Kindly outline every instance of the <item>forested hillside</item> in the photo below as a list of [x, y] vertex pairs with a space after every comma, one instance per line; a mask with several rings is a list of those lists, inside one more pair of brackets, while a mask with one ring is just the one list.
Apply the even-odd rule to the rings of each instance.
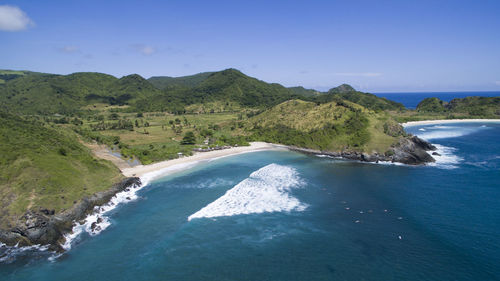
[[44, 209], [58, 213], [62, 210], [70, 207], [77, 201], [84, 197], [109, 188], [121, 178], [120, 171], [109, 162], [95, 159], [88, 148], [82, 145], [73, 133], [57, 126], [53, 127], [36, 120], [25, 120], [19, 117], [0, 111], [0, 149], [2, 157], [0, 157], [0, 227], [6, 227], [29, 209], [34, 210], [40, 210]]

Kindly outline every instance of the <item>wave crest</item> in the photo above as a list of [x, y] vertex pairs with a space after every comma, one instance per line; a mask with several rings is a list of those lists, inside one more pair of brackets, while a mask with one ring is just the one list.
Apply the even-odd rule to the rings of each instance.
[[254, 172], [246, 179], [242, 181], [228, 191], [222, 196], [195, 213], [188, 217], [188, 221], [197, 218], [206, 218], [268, 212], [277, 212], [302, 211], [308, 206], [289, 194], [291, 188], [302, 186], [302, 182], [297, 171], [293, 168], [276, 164], [270, 164]]

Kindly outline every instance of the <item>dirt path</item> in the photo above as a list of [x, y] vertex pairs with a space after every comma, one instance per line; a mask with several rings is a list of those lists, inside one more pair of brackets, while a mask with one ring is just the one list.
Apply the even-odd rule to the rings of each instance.
[[111, 154], [109, 151], [108, 147], [104, 145], [95, 143], [82, 143], [86, 146], [91, 149], [95, 156], [102, 159], [108, 160], [110, 161], [122, 171], [125, 169], [131, 168], [132, 166], [124, 160], [121, 158]]

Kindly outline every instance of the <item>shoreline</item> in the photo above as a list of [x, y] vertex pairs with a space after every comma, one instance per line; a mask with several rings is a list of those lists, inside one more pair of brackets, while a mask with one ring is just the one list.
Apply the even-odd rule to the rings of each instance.
[[[262, 142], [251, 142], [249, 146], [243, 146], [205, 152], [198, 152], [193, 155], [146, 165], [140, 165], [132, 167], [122, 167], [121, 172], [126, 179], [112, 186], [109, 190], [95, 194], [89, 198], [85, 198], [66, 211], [53, 217], [46, 216], [43, 214], [33, 213], [38, 225], [30, 231], [47, 233], [46, 239], [31, 239], [29, 235], [22, 235], [9, 231], [0, 231], [0, 241], [5, 242], [15, 248], [26, 246], [30, 247], [36, 244], [45, 245], [58, 256], [62, 253], [71, 249], [72, 241], [83, 232], [87, 232], [91, 236], [97, 235], [111, 224], [107, 213], [119, 205], [138, 199], [137, 192], [146, 186], [153, 180], [189, 169], [201, 163], [239, 154], [271, 150], [289, 150], [307, 154], [319, 154], [333, 156], [345, 159], [366, 162], [388, 161], [406, 163], [403, 158], [397, 160], [392, 157], [385, 157], [381, 155], [370, 155], [365, 153], [347, 152], [335, 152], [319, 151], [278, 144]], [[414, 151], [398, 151], [406, 157], [408, 153], [414, 154]], [[25, 243], [15, 245], [21, 238]], [[102, 156], [96, 153], [96, 157]], [[419, 164], [410, 162], [409, 164]], [[420, 146], [418, 141], [416, 144]]]
[[[183, 171], [205, 161], [210, 161], [229, 156], [247, 153], [269, 150], [281, 150], [286, 148], [282, 146], [263, 142], [253, 142], [248, 146], [232, 147], [232, 148], [207, 152], [198, 152], [191, 156], [164, 161], [148, 165], [141, 165], [133, 167], [121, 167], [120, 171], [125, 178], [105, 191], [99, 192], [89, 197], [84, 198], [67, 210], [54, 216], [50, 216], [36, 212], [27, 212], [30, 219], [35, 221], [35, 226], [29, 229], [20, 228], [16, 229], [0, 230], [0, 244], [8, 247], [7, 251], [14, 249], [29, 249], [38, 245], [51, 251], [57, 258], [61, 253], [71, 249], [72, 241], [83, 232], [87, 232], [91, 236], [97, 235], [111, 224], [106, 214], [120, 205], [137, 199], [137, 192], [147, 185], [150, 181], [167, 175]], [[110, 160], [107, 154], [103, 155], [95, 152], [96, 157]], [[116, 165], [115, 161], [111, 161]]]
[[249, 146], [242, 146], [225, 149], [206, 152], [197, 152], [190, 156], [169, 160], [159, 162], [147, 165], [140, 165], [133, 167], [121, 169], [122, 174], [126, 177], [139, 177], [144, 184], [144, 178], [147, 181], [169, 174], [180, 171], [197, 163], [203, 161], [209, 161], [224, 157], [245, 153], [269, 150], [279, 150], [285, 148], [282, 146], [264, 142], [251, 142]]
[[445, 119], [443, 120], [428, 120], [416, 121], [412, 121], [401, 123], [400, 124], [404, 127], [409, 127], [423, 125], [445, 124], [458, 123], [500, 123], [500, 119]]

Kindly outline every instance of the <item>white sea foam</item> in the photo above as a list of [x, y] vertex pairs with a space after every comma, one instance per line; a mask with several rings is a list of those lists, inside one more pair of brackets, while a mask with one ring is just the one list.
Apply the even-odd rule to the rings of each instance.
[[427, 133], [418, 134], [416, 135], [423, 139], [430, 140], [436, 139], [451, 138], [460, 137], [471, 133], [470, 131], [466, 130], [462, 130], [458, 129], [460, 130], [434, 130], [426, 132]]
[[234, 181], [229, 180], [222, 178], [216, 178], [214, 179], [209, 178], [202, 180], [189, 184], [182, 184], [181, 188], [196, 189], [208, 189], [215, 188], [221, 186], [229, 186], [234, 184]]
[[81, 234], [85, 232], [92, 236], [94, 236], [100, 233], [112, 224], [109, 217], [105, 215], [118, 206], [118, 205], [139, 199], [138, 198], [137, 192], [154, 180], [162, 176], [175, 172], [187, 169], [197, 165], [200, 161], [194, 161], [192, 162], [175, 165], [146, 174], [140, 177], [141, 185], [135, 185], [130, 187], [123, 191], [116, 194], [111, 198], [109, 202], [101, 206], [96, 206], [93, 212], [80, 222], [75, 222], [71, 232], [65, 235], [65, 241], [61, 246], [66, 250], [70, 250], [73, 243]]
[[135, 185], [130, 187], [123, 191], [116, 194], [111, 198], [109, 202], [101, 206], [94, 207], [94, 211], [81, 222], [75, 222], [71, 232], [65, 235], [65, 242], [61, 246], [66, 250], [70, 250], [74, 240], [80, 236], [84, 232], [85, 232], [92, 236], [97, 235], [111, 225], [109, 218], [105, 215], [122, 203], [124, 203], [138, 199], [137, 193], [145, 184], [141, 185]]
[[20, 256], [26, 255], [32, 253], [40, 253], [45, 252], [49, 249], [47, 245], [36, 245], [20, 247], [18, 245], [12, 246], [7, 246], [6, 244], [0, 243], [0, 263], [9, 263], [14, 261]]
[[188, 217], [188, 221], [197, 218], [208, 218], [246, 214], [270, 212], [278, 212], [301, 211], [305, 210], [307, 205], [302, 203], [296, 198], [290, 195], [291, 188], [302, 186], [302, 182], [296, 170], [290, 167], [274, 164], [270, 164], [254, 172], [246, 179], [239, 183], [219, 198], [206, 206], [197, 212]]
[[434, 129], [453, 129], [458, 127], [452, 126], [440, 125], [436, 125], [429, 128]]
[[437, 148], [436, 152], [440, 154], [441, 155], [433, 155], [433, 158], [437, 161], [434, 163], [428, 164], [431, 166], [435, 166], [439, 168], [446, 169], [454, 169], [459, 167], [455, 165], [463, 161], [464, 159], [454, 154], [455, 153], [457, 149], [452, 147], [447, 147], [442, 145], [436, 144], [434, 144]]
[[419, 137], [428, 140], [460, 137], [474, 133], [482, 129], [489, 128], [483, 125], [476, 127], [470, 127], [450, 126], [446, 126], [436, 125], [436, 126], [421, 128], [419, 130], [416, 134]]

